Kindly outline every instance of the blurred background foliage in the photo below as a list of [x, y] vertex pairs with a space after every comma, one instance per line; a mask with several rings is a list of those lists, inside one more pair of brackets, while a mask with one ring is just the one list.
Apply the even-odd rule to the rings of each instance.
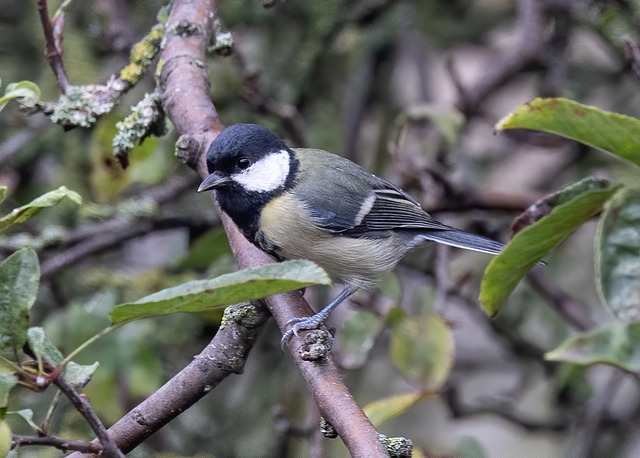
[[[511, 220], [542, 195], [593, 173], [628, 182], [639, 179], [635, 170], [576, 143], [532, 133], [493, 136], [494, 122], [534, 96], [561, 96], [640, 117], [640, 88], [623, 54], [622, 36], [638, 41], [640, 5], [631, 0], [535, 1], [486, 0], [418, 1], [363, 0], [287, 1], [220, 0], [219, 15], [225, 29], [234, 32], [235, 52], [231, 57], [210, 57], [211, 96], [225, 123], [256, 122], [275, 130], [295, 146], [313, 146], [339, 153], [404, 187], [440, 220], [506, 241]], [[564, 294], [601, 325], [613, 320], [600, 306], [594, 283], [592, 240], [596, 224], [587, 224], [555, 251], [541, 275], [546, 286], [521, 284], [498, 319], [488, 320], [479, 309], [476, 298], [487, 256], [431, 247], [411, 255], [375, 292], [358, 294], [353, 302], [365, 308], [343, 306], [331, 318], [337, 332], [334, 354], [357, 401], [373, 411], [378, 400], [419, 392], [402, 415], [393, 415], [379, 428], [385, 435], [410, 437], [421, 456], [638, 456], [639, 403], [637, 382], [609, 367], [582, 368], [543, 361], [543, 354], [567, 338], [572, 329], [548, 304]], [[51, 340], [66, 354], [107, 325], [110, 307], [192, 279], [208, 278], [234, 270], [234, 263], [209, 196], [194, 193], [199, 179], [173, 157], [176, 132], [147, 140], [132, 152], [130, 167], [124, 172], [111, 154], [115, 125], [154, 84], [151, 73], [93, 128], [64, 131], [39, 114], [28, 116], [10, 103], [0, 115], [0, 183], [8, 187], [1, 214], [63, 184], [83, 196], [83, 206], [64, 202], [1, 234], [0, 258], [26, 245], [38, 250], [43, 276], [31, 323], [45, 328]], [[316, 431], [317, 413], [292, 362], [279, 348], [279, 331], [271, 321], [251, 353], [243, 375], [228, 378], [208, 396], [139, 447], [131, 456], [346, 456], [340, 441], [308, 441], [309, 431]], [[220, 324], [221, 312], [156, 317], [127, 325], [94, 344], [75, 359], [84, 364], [101, 363], [85, 393], [108, 426], [160, 386], [204, 347]], [[110, 0], [72, 3], [67, 14], [63, 44], [66, 69], [73, 85], [100, 82], [127, 64], [129, 48], [153, 26], [161, 1]], [[59, 89], [43, 55], [44, 40], [34, 1], [0, 0], [0, 76], [2, 84], [29, 79], [40, 86], [43, 100], [57, 100]], [[76, 411], [65, 406], [53, 418], [58, 432], [64, 437], [92, 437]], [[52, 396], [52, 388], [45, 394], [15, 391], [10, 409], [31, 408], [42, 417]], [[512, 60], [519, 62], [474, 103], [486, 80]], [[24, 448], [19, 456], [61, 456], [59, 451]], [[328, 291], [309, 289], [310, 303], [320, 305], [329, 297]], [[540, 22], [528, 31], [532, 3], [538, 3]], [[10, 419], [14, 432], [30, 432], [20, 420]], [[406, 399], [392, 398], [397, 409]], [[62, 2], [50, 1], [50, 12]]]

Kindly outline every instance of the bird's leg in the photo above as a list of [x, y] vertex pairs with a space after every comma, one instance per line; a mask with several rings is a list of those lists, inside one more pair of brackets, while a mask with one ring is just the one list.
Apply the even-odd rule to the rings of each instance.
[[318, 329], [322, 325], [325, 323], [334, 309], [346, 299], [356, 292], [358, 288], [351, 286], [345, 286], [345, 287], [336, 298], [320, 311], [310, 317], [300, 318], [293, 318], [286, 323], [288, 325], [293, 325], [290, 329], [285, 332], [281, 340], [281, 346], [282, 348], [293, 335], [297, 336], [299, 331], [304, 330]]

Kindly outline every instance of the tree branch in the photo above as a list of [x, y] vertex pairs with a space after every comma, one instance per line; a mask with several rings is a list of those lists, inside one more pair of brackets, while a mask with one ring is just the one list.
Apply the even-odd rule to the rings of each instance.
[[57, 81], [59, 87], [62, 94], [66, 94], [70, 84], [65, 70], [62, 58], [62, 51], [60, 47], [61, 37], [59, 33], [57, 38], [48, 13], [47, 0], [38, 0], [37, 7], [46, 42], [45, 55]]
[[109, 458], [124, 458], [124, 455], [108, 432], [92, 407], [86, 397], [80, 395], [72, 385], [67, 382], [61, 374], [55, 378], [53, 383], [64, 393], [80, 414], [84, 417], [96, 436], [102, 446], [102, 450], [100, 455]]
[[[180, 154], [187, 157], [187, 162], [196, 166], [199, 174], [204, 177], [208, 174], [204, 154], [210, 143], [224, 127], [209, 97], [209, 83], [204, 65], [206, 48], [213, 26], [217, 4], [215, 0], [177, 1], [174, 4], [167, 23], [166, 45], [162, 57], [164, 63], [161, 77], [165, 111], [183, 137], [177, 146]], [[129, 451], [195, 402], [231, 373], [236, 373], [244, 364], [245, 359], [259, 331], [260, 326], [244, 326], [231, 323], [220, 330], [206, 349], [190, 364], [145, 401], [110, 428], [109, 432], [122, 450]], [[358, 406], [341, 380], [330, 355], [313, 357], [309, 343], [301, 339], [317, 336], [317, 332], [303, 332], [289, 341], [288, 347], [323, 415], [336, 429], [354, 457], [387, 457], [388, 453], [378, 438], [378, 433]], [[274, 261], [244, 238], [227, 216], [220, 212], [235, 258], [240, 268], [259, 266]], [[312, 311], [297, 291], [268, 297], [265, 302], [281, 329], [286, 329], [286, 323], [290, 318], [310, 316]], [[188, 160], [189, 156], [198, 160]]]
[[12, 449], [17, 449], [26, 446], [45, 446], [54, 447], [63, 451], [67, 451], [71, 450], [92, 454], [99, 454], [102, 449], [100, 445], [91, 442], [76, 440], [71, 440], [53, 436], [46, 436], [42, 437], [38, 436], [12, 435]]

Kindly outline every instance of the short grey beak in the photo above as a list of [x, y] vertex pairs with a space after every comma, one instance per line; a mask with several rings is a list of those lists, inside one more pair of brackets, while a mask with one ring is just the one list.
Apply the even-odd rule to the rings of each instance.
[[223, 186], [231, 181], [230, 178], [222, 176], [216, 172], [213, 172], [202, 182], [196, 192], [201, 192], [210, 190], [218, 188]]

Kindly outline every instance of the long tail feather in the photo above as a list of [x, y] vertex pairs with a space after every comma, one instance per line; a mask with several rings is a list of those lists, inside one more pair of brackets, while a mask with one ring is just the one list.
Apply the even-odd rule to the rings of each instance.
[[500, 253], [506, 245], [488, 238], [457, 230], [438, 230], [425, 233], [422, 235], [426, 240], [430, 240], [451, 246], [489, 254], [495, 255]]

